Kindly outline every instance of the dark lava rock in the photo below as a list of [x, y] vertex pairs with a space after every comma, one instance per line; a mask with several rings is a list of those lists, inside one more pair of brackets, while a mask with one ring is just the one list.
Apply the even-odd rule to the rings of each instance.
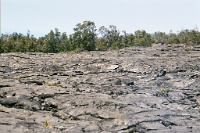
[[122, 79], [123, 84], [127, 85], [125, 86], [130, 86], [134, 85], [134, 83], [133, 79], [126, 78], [128, 79], [124, 78], [126, 79]]
[[0, 83], [0, 88], [7, 87], [12, 87], [9, 85], [1, 85]]
[[165, 45], [156, 44], [151, 47], [146, 48], [138, 47], [127, 48], [118, 50], [69, 53], [48, 54], [42, 53], [9, 53], [1, 54], [0, 59], [0, 132], [5, 133], [25, 133], [55, 132], [58, 133], [80, 133], [84, 132], [97, 133], [124, 133], [131, 132], [145, 133], [194, 132], [196, 133], [200, 131], [200, 90], [199, 92], [200, 84], [200, 60], [199, 47], [195, 46], [191, 46], [191, 51], [185, 51], [185, 45], [175, 45], [177, 44]]
[[161, 71], [160, 70], [156, 76], [157, 77], [165, 76], [166, 75], [166, 71], [162, 70]]
[[121, 79], [117, 79], [115, 82], [115, 85], [122, 85], [122, 84], [121, 81], [122, 83]]

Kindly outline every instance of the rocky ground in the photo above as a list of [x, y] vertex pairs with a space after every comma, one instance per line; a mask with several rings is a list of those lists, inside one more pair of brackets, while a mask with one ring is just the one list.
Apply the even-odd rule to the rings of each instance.
[[123, 49], [115, 51], [94, 52], [72, 53], [47, 54], [41, 53], [12, 53], [0, 54], [0, 133], [79, 133], [83, 132], [98, 133], [164, 133], [174, 132], [185, 133], [192, 132], [196, 133], [200, 132], [200, 46], [168, 45], [154, 45], [149, 48], [142, 48], [136, 47]]

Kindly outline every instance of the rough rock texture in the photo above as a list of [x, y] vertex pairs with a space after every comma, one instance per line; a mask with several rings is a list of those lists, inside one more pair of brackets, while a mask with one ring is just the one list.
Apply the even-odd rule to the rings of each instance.
[[85, 132], [98, 133], [130, 133], [135, 132], [140, 133], [149, 132], [147, 133], [176, 132], [184, 133], [193, 132], [200, 132], [200, 46], [190, 46], [190, 51], [185, 49], [189, 46], [179, 45], [155, 45], [150, 48], [142, 48], [136, 47], [123, 49], [116, 51], [97, 52], [75, 53], [71, 54], [67, 53], [54, 54], [32, 53], [9, 53], [0, 55], [0, 133], [21, 133], [77, 133]]

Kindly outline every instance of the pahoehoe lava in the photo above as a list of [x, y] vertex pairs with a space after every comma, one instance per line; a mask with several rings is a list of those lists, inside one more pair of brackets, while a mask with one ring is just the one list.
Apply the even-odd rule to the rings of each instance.
[[98, 51], [74, 53], [59, 53], [55, 54], [35, 53], [4, 53], [0, 54], [0, 132], [5, 133], [14, 133], [19, 132], [34, 133], [38, 132], [77, 133], [85, 132], [98, 133], [119, 133], [136, 132], [141, 133], [182, 132], [200, 132], [200, 46], [191, 46], [190, 51], [185, 51], [185, 45], [161, 45], [157, 44], [147, 48], [135, 47], [111, 51]]

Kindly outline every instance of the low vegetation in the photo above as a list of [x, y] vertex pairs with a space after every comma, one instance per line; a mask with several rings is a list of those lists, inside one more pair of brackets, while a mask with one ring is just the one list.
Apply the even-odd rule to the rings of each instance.
[[15, 52], [37, 52], [54, 53], [72, 51], [93, 51], [95, 50], [102, 51], [110, 49], [118, 49], [126, 47], [135, 46], [142, 46], [147, 47], [154, 43], [169, 44], [177, 44], [200, 45], [200, 32], [196, 29], [190, 30], [186, 29], [181, 31], [177, 33], [173, 33], [172, 31], [168, 34], [164, 32], [156, 32], [152, 34], [147, 33], [145, 30], [138, 30], [133, 33], [128, 33], [125, 31], [120, 32], [115, 25], [111, 25], [107, 28], [103, 26], [97, 29], [94, 22], [89, 21], [85, 21], [82, 23], [77, 24], [74, 30], [74, 34], [67, 35], [66, 32], [61, 33], [56, 27], [54, 31], [52, 29], [49, 33], [42, 37], [37, 38], [30, 34], [30, 31], [27, 32], [27, 36], [20, 33], [6, 34], [2, 34], [0, 38], [0, 53]]

